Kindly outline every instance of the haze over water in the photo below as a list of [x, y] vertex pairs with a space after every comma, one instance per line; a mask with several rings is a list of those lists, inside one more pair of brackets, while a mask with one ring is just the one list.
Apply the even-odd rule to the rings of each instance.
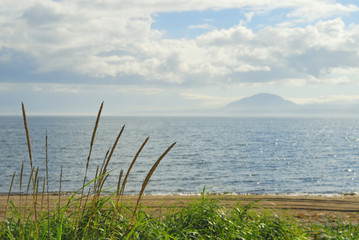
[[[107, 151], [114, 141], [121, 127], [126, 124], [125, 130], [115, 151], [108, 169], [112, 170], [107, 187], [116, 186], [120, 169], [127, 169], [138, 149], [148, 135], [150, 139], [134, 166], [124, 193], [135, 194], [139, 192], [143, 180], [154, 162], [174, 142], [178, 143], [162, 161], [153, 176], [146, 190], [146, 194], [199, 193], [206, 185], [206, 192], [220, 192], [261, 194], [266, 193], [287, 194], [296, 193], [329, 194], [358, 192], [359, 150], [359, 119], [289, 118], [245, 118], [203, 117], [110, 117], [102, 116], [100, 122], [90, 164], [89, 178], [94, 178], [96, 167], [101, 165]], [[45, 132], [47, 128], [49, 145], [50, 191], [58, 191], [61, 164], [63, 168], [62, 191], [76, 191], [81, 187], [85, 169], [95, 117], [28, 117], [34, 165], [39, 166], [41, 178], [45, 176]], [[0, 117], [0, 169], [2, 173], [0, 177], [0, 192], [5, 193], [9, 190], [12, 174], [16, 170], [18, 175], [23, 161], [25, 165], [25, 175], [29, 176], [30, 168], [25, 133], [22, 117]], [[19, 178], [16, 177], [13, 192], [19, 192]]]

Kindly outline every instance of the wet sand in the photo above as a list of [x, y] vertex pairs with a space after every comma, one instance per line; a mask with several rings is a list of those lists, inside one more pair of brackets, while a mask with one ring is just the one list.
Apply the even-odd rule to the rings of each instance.
[[[209, 195], [209, 197], [219, 200], [219, 203], [224, 205], [229, 208], [234, 206], [238, 203], [243, 204], [254, 203], [257, 210], [261, 211], [270, 210], [276, 214], [283, 217], [293, 217], [302, 222], [319, 222], [323, 223], [334, 222], [339, 218], [343, 221], [350, 221], [354, 223], [359, 223], [359, 196], [299, 196], [277, 195]], [[194, 200], [198, 200], [201, 196], [175, 195], [144, 195], [141, 203], [150, 213], [159, 214], [165, 209], [170, 206], [175, 206], [178, 208], [185, 207], [188, 202]], [[3, 220], [7, 200], [7, 196], [0, 196], [0, 221]], [[124, 203], [134, 206], [138, 196], [124, 196]], [[50, 199], [51, 206], [55, 207], [58, 202], [59, 197], [51, 194]], [[10, 198], [16, 206], [20, 205], [20, 196], [11, 196]], [[61, 202], [65, 203], [69, 197], [67, 196], [61, 196]], [[41, 207], [41, 196], [40, 195], [37, 200], [39, 210]], [[28, 206], [29, 208], [32, 197], [28, 195]], [[26, 197], [22, 196], [22, 206]], [[45, 196], [44, 205], [47, 197]]]

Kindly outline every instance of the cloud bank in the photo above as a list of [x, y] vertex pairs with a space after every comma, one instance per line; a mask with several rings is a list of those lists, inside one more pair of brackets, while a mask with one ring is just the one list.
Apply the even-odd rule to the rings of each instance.
[[[294, 0], [282, 1], [245, 0], [241, 1], [193, 1], [181, 0], [173, 2], [160, 0], [150, 1], [115, 1], [65, 0], [61, 1], [39, 0], [5, 0], [0, 2], [0, 82], [4, 83], [0, 91], [9, 89], [8, 83], [23, 82], [57, 84], [103, 84], [173, 88], [199, 88], [203, 86], [224, 87], [255, 84], [281, 84], [289, 86], [358, 84], [359, 66], [359, 23], [351, 20], [350, 16], [358, 14], [359, 6], [341, 1], [298, 1]], [[208, 10], [219, 11], [232, 8], [241, 10], [243, 14], [233, 26], [228, 28], [215, 28], [212, 23], [192, 24], [187, 28], [206, 30], [192, 39], [185, 38], [171, 39], [165, 37], [163, 30], [152, 28], [157, 15], [166, 12], [204, 11]], [[273, 12], [280, 10], [285, 11], [285, 16], [273, 25], [261, 23], [256, 24], [256, 28], [251, 27], [256, 16], [274, 18]], [[58, 91], [67, 91], [65, 86]]]

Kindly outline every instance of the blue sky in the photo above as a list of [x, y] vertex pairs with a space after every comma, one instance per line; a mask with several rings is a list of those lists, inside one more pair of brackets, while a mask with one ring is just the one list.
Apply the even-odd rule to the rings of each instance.
[[0, 115], [19, 115], [21, 100], [26, 104], [29, 114], [51, 115], [72, 114], [96, 114], [100, 102], [105, 101], [106, 114], [136, 114], [156, 112], [179, 112], [194, 109], [212, 109], [219, 108], [233, 101], [261, 92], [277, 94], [298, 104], [339, 102], [348, 104], [359, 102], [359, 4], [353, 0], [337, 1], [333, 0], [299, 1], [294, 0], [280, 1], [249, 0], [231, 1], [190, 1], [180, 0], [176, 1], [152, 0], [123, 1], [64, 0], [60, 1], [42, 0], [5, 0], [0, 2], [0, 95]]

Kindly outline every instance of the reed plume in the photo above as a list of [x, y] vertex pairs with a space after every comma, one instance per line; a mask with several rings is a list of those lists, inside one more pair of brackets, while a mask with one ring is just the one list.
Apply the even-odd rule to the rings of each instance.
[[113, 145], [109, 154], [108, 153], [105, 154], [109, 156], [107, 158], [105, 157], [104, 161], [102, 165], [101, 170], [99, 174], [99, 176], [103, 176], [100, 178], [99, 179], [98, 184], [98, 188], [97, 190], [98, 194], [100, 193], [106, 179], [108, 175], [104, 175], [106, 174], [108, 165], [112, 157], [114, 151], [123, 132], [125, 127], [125, 124], [120, 131]]
[[[95, 137], [97, 130], [101, 114], [103, 107], [104, 102], [102, 102], [96, 119], [95, 125], [92, 136], [90, 144], [90, 148], [89, 153], [87, 160], [86, 166], [84, 179], [83, 184], [83, 188], [85, 185], [85, 184], [87, 176], [88, 169], [91, 156], [93, 146]], [[83, 193], [84, 189], [82, 189], [82, 195], [83, 197]]]
[[112, 157], [114, 151], [121, 136], [124, 130], [125, 126], [125, 124], [120, 131], [114, 143], [109, 155], [103, 170], [102, 174], [106, 173], [108, 164], [109, 164], [109, 162]]
[[148, 173], [142, 185], [137, 201], [133, 214], [132, 221], [131, 220], [130, 230], [134, 225], [135, 223], [137, 210], [142, 196], [147, 185], [153, 173], [156, 169], [160, 162], [166, 155], [174, 146], [177, 143], [175, 142], [169, 147], [167, 149], [159, 158], [152, 167]]
[[139, 155], [148, 141], [149, 139], [149, 137], [147, 137], [143, 143], [140, 148], [137, 152], [134, 158], [131, 163], [129, 168], [126, 174], [121, 187], [120, 194], [121, 195], [123, 194], [127, 180], [128, 177], [131, 170]]
[[31, 169], [33, 167], [32, 156], [31, 146], [29, 133], [27, 121], [25, 109], [23, 102], [22, 104], [22, 109], [24, 125], [26, 134], [28, 149], [29, 157], [30, 161], [30, 165]]

